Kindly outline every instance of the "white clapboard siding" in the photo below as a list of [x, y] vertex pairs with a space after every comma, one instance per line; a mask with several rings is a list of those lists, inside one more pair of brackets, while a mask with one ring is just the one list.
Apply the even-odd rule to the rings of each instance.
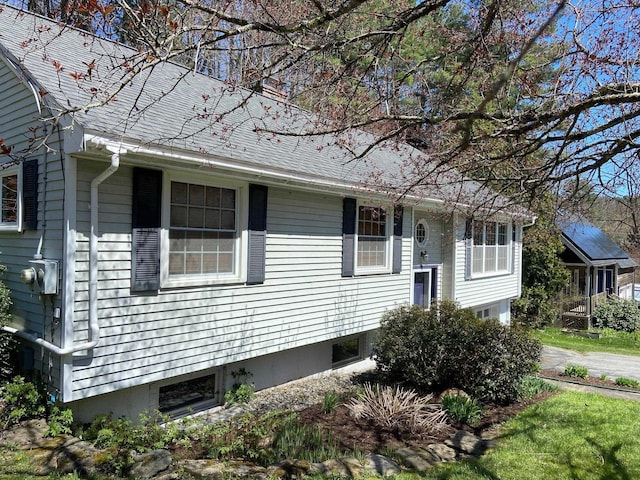
[[[38, 196], [38, 230], [21, 232], [0, 232], [0, 263], [8, 267], [3, 279], [11, 293], [13, 304], [14, 324], [19, 328], [33, 331], [46, 340], [58, 343], [60, 339], [60, 329], [52, 324], [52, 305], [46, 304], [46, 311], [38, 296], [19, 280], [21, 270], [29, 266], [29, 262], [37, 251], [40, 238], [44, 239], [41, 252], [44, 258], [59, 260], [63, 259], [63, 218], [64, 178], [60, 153], [63, 149], [58, 142], [58, 136], [55, 132], [47, 140], [49, 151], [42, 150], [28, 154], [25, 158], [36, 158], [40, 160], [38, 168], [39, 177]], [[40, 114], [33, 92], [4, 61], [0, 60], [0, 139], [15, 152], [27, 151], [30, 147], [29, 139], [33, 136], [30, 129], [42, 136], [43, 130], [42, 116], [49, 116], [45, 110]], [[46, 351], [41, 355], [33, 344], [35, 351], [36, 368], [41, 370], [53, 393], [61, 387], [60, 359], [50, 355]], [[54, 306], [60, 307], [60, 297], [56, 297]]]
[[515, 258], [515, 271], [509, 274], [498, 275], [479, 278], [469, 280], [465, 279], [465, 251], [464, 236], [465, 224], [462, 220], [458, 225], [456, 231], [456, 257], [454, 265], [455, 299], [462, 307], [472, 307], [490, 304], [517, 297], [519, 293], [520, 276], [521, 235], [517, 235], [517, 239], [514, 250]]
[[[101, 328], [101, 343], [93, 350], [91, 362], [79, 361], [73, 368], [73, 398], [81, 398], [188, 373], [254, 357], [376, 329], [383, 313], [410, 298], [411, 230], [410, 211], [404, 214], [403, 273], [341, 278], [342, 237], [342, 197], [269, 187], [268, 200], [265, 284], [208, 286], [161, 290], [156, 294], [130, 294], [131, 248], [131, 206], [132, 168], [123, 164], [119, 170], [100, 187], [99, 236], [98, 314]], [[88, 338], [88, 253], [89, 212], [80, 212], [89, 201], [89, 183], [105, 166], [96, 162], [82, 162], [78, 172], [78, 193], [75, 316], [74, 341], [81, 342]]]

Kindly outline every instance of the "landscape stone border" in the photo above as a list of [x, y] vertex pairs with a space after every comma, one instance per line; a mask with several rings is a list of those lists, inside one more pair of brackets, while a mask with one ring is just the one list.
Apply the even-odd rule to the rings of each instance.
[[[294, 460], [288, 460], [266, 468], [247, 462], [223, 462], [209, 459], [191, 460], [174, 460], [168, 450], [155, 450], [142, 454], [134, 454], [130, 474], [132, 478], [160, 480], [179, 480], [184, 473], [200, 479], [225, 479], [230, 477], [266, 479], [271, 478], [300, 478], [307, 474], [319, 474], [335, 476], [357, 477], [375, 475], [383, 477], [398, 474], [404, 469], [424, 471], [436, 463], [455, 461], [462, 458], [477, 457], [495, 445], [495, 440], [480, 437], [461, 429], [443, 443], [429, 444], [422, 448], [406, 447], [395, 450], [392, 455], [403, 462], [401, 466], [391, 458], [376, 453], [360, 457], [344, 457], [317, 463]], [[0, 434], [0, 446], [20, 449], [31, 457], [31, 464], [38, 475], [45, 475], [56, 472], [63, 474], [74, 472], [84, 475], [90, 475], [107, 467], [110, 457], [105, 450], [97, 449], [90, 443], [69, 435], [61, 435], [51, 438], [45, 436], [48, 428], [45, 420], [37, 419], [14, 426]]]

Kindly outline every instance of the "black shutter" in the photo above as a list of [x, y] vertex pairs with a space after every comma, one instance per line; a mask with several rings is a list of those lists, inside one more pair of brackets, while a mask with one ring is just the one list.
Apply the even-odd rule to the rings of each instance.
[[265, 277], [266, 229], [267, 231], [267, 207], [268, 187], [261, 185], [249, 184], [249, 209], [248, 228], [249, 232], [248, 245], [248, 260], [247, 283], [252, 284], [257, 284], [264, 283]]
[[151, 291], [160, 289], [160, 254], [162, 171], [135, 167], [133, 171], [132, 233], [132, 270], [131, 291]]
[[472, 219], [466, 219], [464, 239], [465, 243], [465, 280], [470, 280], [472, 276], [472, 258], [473, 236], [473, 223]]
[[355, 272], [355, 248], [356, 216], [356, 200], [352, 198], [343, 198], [343, 223], [342, 228], [343, 238], [342, 261], [342, 276], [353, 276]]
[[401, 273], [402, 267], [402, 258], [403, 212], [403, 205], [396, 205], [394, 208], [394, 219], [393, 242], [393, 253], [392, 273]]
[[38, 188], [38, 159], [23, 160], [22, 167], [22, 201], [23, 205], [22, 218], [22, 225], [24, 230], [37, 230], [37, 220], [38, 202], [37, 198]]

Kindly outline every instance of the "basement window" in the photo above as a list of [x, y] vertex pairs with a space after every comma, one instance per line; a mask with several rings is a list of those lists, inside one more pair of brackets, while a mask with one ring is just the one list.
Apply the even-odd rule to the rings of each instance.
[[359, 361], [362, 357], [361, 352], [361, 346], [360, 337], [354, 337], [337, 342], [332, 345], [332, 365], [334, 368]]
[[167, 412], [176, 412], [187, 408], [195, 410], [199, 408], [207, 408], [216, 402], [216, 379], [215, 375], [208, 375], [202, 377], [194, 378], [162, 387], [159, 390], [159, 410], [164, 413]]

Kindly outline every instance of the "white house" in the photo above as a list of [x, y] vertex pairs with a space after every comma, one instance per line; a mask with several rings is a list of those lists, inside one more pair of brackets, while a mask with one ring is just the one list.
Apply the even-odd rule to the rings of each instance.
[[[450, 298], [486, 317], [496, 317], [508, 324], [510, 301], [520, 295], [522, 225], [533, 221], [528, 214], [503, 211], [487, 221], [471, 221], [456, 212], [441, 185], [394, 206], [390, 196], [366, 186], [372, 174], [392, 175], [407, 158], [422, 155], [411, 148], [376, 148], [361, 162], [350, 162], [347, 153], [328, 138], [299, 138], [266, 134], [264, 129], [278, 129], [285, 115], [308, 113], [165, 62], [145, 72], [99, 108], [85, 109], [126, 76], [135, 51], [3, 5], [0, 14], [0, 135], [2, 142], [2, 217], [0, 225], [0, 262], [9, 268], [4, 278], [14, 297], [14, 322], [1, 328], [22, 338], [21, 366], [41, 371], [52, 397], [72, 407], [77, 418], [86, 420], [100, 411], [135, 417], [141, 411], [158, 408], [167, 412], [216, 404], [233, 380], [233, 373], [246, 369], [258, 389], [336, 368], [367, 357], [382, 314], [398, 305]], [[63, 108], [70, 110], [55, 125], [50, 121]], [[26, 150], [31, 153], [19, 163], [11, 162]], [[477, 189], [471, 181], [460, 188]], [[46, 136], [46, 146], [35, 149]]]

